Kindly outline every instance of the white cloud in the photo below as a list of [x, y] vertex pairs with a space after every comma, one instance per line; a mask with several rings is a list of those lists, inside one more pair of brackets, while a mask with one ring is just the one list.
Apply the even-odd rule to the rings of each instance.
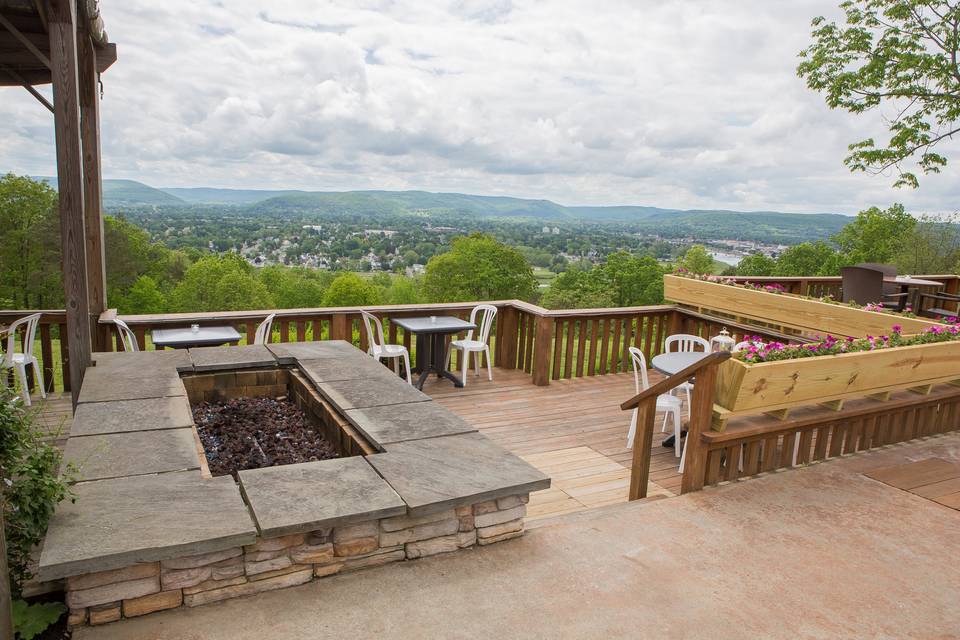
[[[951, 165], [942, 175], [922, 178], [920, 191], [892, 190], [892, 177], [850, 174], [842, 163], [847, 143], [884, 132], [880, 113], [857, 117], [831, 110], [796, 77], [797, 52], [808, 43], [810, 17], [836, 13], [836, 1], [612, 1], [588, 4], [577, 0], [349, 0], [303, 1], [101, 0], [109, 34], [118, 45], [119, 61], [104, 75], [103, 130], [105, 177], [137, 179], [158, 186], [285, 187], [324, 190], [368, 188], [445, 190], [549, 198], [566, 204], [646, 204], [663, 206], [848, 212], [901, 200], [915, 211], [953, 210], [960, 170]], [[53, 172], [53, 140], [50, 115], [21, 90], [5, 89], [0, 107], [0, 165], [23, 173], [48, 174]]]

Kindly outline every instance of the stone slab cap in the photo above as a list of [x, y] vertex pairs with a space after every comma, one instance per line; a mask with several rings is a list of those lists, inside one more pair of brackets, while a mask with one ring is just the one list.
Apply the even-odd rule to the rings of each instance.
[[364, 379], [369, 380], [391, 377], [396, 378], [394, 371], [371, 357], [354, 350], [354, 354], [345, 354], [340, 357], [320, 359], [299, 360], [297, 365], [304, 375], [315, 384], [329, 381], [352, 380]]
[[236, 485], [230, 475], [204, 480], [196, 470], [81, 483], [74, 486], [76, 502], [64, 501], [59, 504], [49, 526], [39, 563], [39, 578], [45, 581], [76, 575], [119, 568], [142, 562], [150, 562], [222, 550], [256, 542], [256, 529]]
[[351, 409], [411, 403], [420, 403], [430, 401], [430, 397], [420, 391], [398, 376], [392, 374], [385, 377], [378, 376], [374, 379], [368, 379], [333, 381], [317, 384], [317, 388], [323, 396], [342, 412]]
[[436, 402], [417, 403], [353, 409], [344, 412], [345, 417], [372, 442], [377, 444], [382, 451], [383, 445], [412, 440], [477, 432], [476, 428]]
[[113, 370], [108, 367], [90, 367], [86, 370], [78, 399], [78, 403], [170, 397], [179, 397], [188, 395], [174, 366], [161, 366], [144, 370], [141, 375], [135, 376]]
[[406, 505], [392, 488], [374, 470], [362, 456], [239, 471], [241, 488], [263, 537], [276, 537], [355, 522], [406, 514]]
[[149, 373], [151, 369], [160, 366], [173, 366], [178, 372], [187, 372], [193, 370], [193, 364], [186, 350], [156, 350], [152, 351], [126, 352], [94, 352], [91, 359], [97, 367], [108, 368], [117, 373], [136, 376]]
[[344, 357], [363, 353], [349, 342], [341, 340], [326, 340], [320, 341], [289, 343], [278, 343], [265, 345], [274, 354], [281, 364], [294, 364], [299, 360], [306, 360]]
[[162, 430], [70, 437], [63, 452], [65, 461], [73, 463], [78, 470], [77, 477], [78, 482], [196, 469], [200, 468], [198, 451], [192, 428]]
[[172, 397], [85, 403], [77, 406], [70, 432], [70, 437], [103, 434], [180, 428], [191, 427], [193, 422], [189, 400], [185, 397]]
[[217, 347], [201, 347], [188, 349], [195, 371], [211, 371], [227, 369], [257, 368], [277, 365], [277, 361], [272, 352], [263, 345], [247, 345], [243, 346]]
[[410, 515], [422, 515], [461, 505], [550, 488], [550, 478], [529, 464], [478, 433], [466, 434], [402, 442], [385, 446], [387, 452], [366, 457], [369, 462], [397, 492], [408, 506]]

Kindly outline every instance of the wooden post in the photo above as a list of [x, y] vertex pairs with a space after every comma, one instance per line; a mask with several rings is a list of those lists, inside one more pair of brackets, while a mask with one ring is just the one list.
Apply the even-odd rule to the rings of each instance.
[[85, 241], [83, 166], [80, 126], [79, 93], [76, 36], [76, 3], [71, 0], [45, 0], [48, 23], [52, 68], [60, 225], [62, 249], [67, 333], [69, 340], [69, 363], [72, 399], [75, 407], [85, 370], [91, 363], [91, 321], [89, 303]]
[[345, 340], [349, 342], [352, 341], [352, 336], [349, 330], [349, 319], [346, 313], [335, 313], [331, 319], [330, 328], [330, 339], [337, 340]]
[[535, 339], [532, 373], [534, 385], [545, 386], [550, 385], [550, 368], [553, 343], [553, 333], [554, 321], [552, 317], [546, 316], [538, 316], [536, 320]]
[[700, 435], [711, 428], [715, 392], [719, 363], [711, 363], [698, 371], [691, 400], [691, 414], [685, 446], [687, 447], [684, 471], [681, 484], [681, 494], [703, 489], [707, 454], [707, 448], [701, 440]]
[[102, 214], [102, 186], [98, 89], [99, 79], [96, 63], [96, 54], [92, 40], [85, 32], [78, 35], [79, 92], [83, 162], [83, 188], [89, 312], [92, 316], [94, 350], [103, 352], [106, 332], [97, 330], [99, 315], [107, 309], [103, 219]]
[[652, 438], [656, 408], [656, 395], [643, 401], [637, 408], [637, 427], [634, 437], [630, 479], [629, 496], [630, 501], [641, 499], [647, 496], [651, 460]]
[[496, 365], [502, 369], [516, 369], [519, 312], [513, 306], [509, 305], [501, 309], [497, 322], [497, 354]]

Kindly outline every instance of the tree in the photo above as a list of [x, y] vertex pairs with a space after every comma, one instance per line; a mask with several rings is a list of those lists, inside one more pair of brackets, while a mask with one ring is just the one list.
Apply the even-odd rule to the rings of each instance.
[[554, 309], [598, 308], [647, 305], [663, 303], [663, 280], [664, 270], [652, 256], [634, 256], [622, 250], [608, 256], [605, 263], [589, 268], [572, 268], [558, 275], [551, 283], [541, 300], [542, 305]]
[[[663, 279], [664, 271], [656, 260], [649, 256], [634, 257], [625, 251], [620, 251], [608, 256], [606, 262], [601, 266], [599, 275], [607, 282], [614, 298], [615, 306], [632, 306], [658, 304], [663, 301]], [[707, 255], [711, 265], [713, 261], [711, 256]]]
[[272, 265], [263, 268], [257, 273], [258, 279], [270, 293], [276, 308], [306, 308], [320, 305], [327, 289], [335, 277], [329, 272], [310, 269], [302, 267], [286, 267], [279, 265]]
[[743, 258], [734, 269], [734, 275], [751, 276], [772, 276], [776, 268], [776, 261], [772, 258], [762, 253], [755, 253]]
[[778, 257], [773, 276], [826, 276], [839, 275], [840, 267], [844, 265], [844, 261], [838, 252], [828, 244], [822, 241], [813, 243], [807, 242], [789, 247]]
[[418, 288], [417, 283], [414, 279], [403, 276], [394, 276], [390, 284], [384, 292], [383, 297], [385, 304], [415, 304], [419, 302], [421, 297]]
[[117, 304], [118, 312], [125, 314], [150, 314], [163, 313], [167, 311], [167, 301], [165, 296], [158, 284], [152, 277], [144, 275], [138, 278], [130, 288], [126, 295], [122, 296]]
[[894, 168], [898, 175], [894, 185], [915, 187], [919, 184], [915, 173], [903, 169], [903, 163], [918, 154], [917, 165], [924, 174], [938, 173], [948, 160], [934, 150], [940, 142], [960, 132], [960, 69], [956, 66], [960, 41], [960, 4], [946, 0], [847, 0], [840, 5], [845, 12], [846, 24], [841, 26], [820, 16], [812, 21], [814, 43], [799, 53], [802, 60], [797, 71], [811, 89], [825, 94], [827, 105], [857, 114], [884, 107], [890, 137], [886, 144], [878, 145], [872, 137], [849, 145], [850, 153], [844, 162], [851, 170], [878, 173]]
[[866, 262], [879, 263], [890, 263], [901, 252], [905, 238], [913, 232], [916, 220], [905, 211], [903, 205], [895, 204], [885, 210], [875, 207], [859, 212], [854, 221], [848, 224], [836, 235], [832, 238], [850, 264]]
[[45, 183], [22, 176], [8, 174], [0, 178], [0, 279], [0, 297], [16, 308], [48, 308], [62, 306], [63, 300], [59, 222], [57, 211], [57, 192]]
[[690, 247], [678, 261], [678, 265], [686, 270], [696, 274], [712, 274], [714, 270], [714, 260], [702, 245], [696, 244]]
[[617, 306], [613, 292], [608, 283], [599, 278], [592, 277], [591, 272], [577, 269], [572, 269], [559, 274], [552, 282], [541, 298], [541, 305], [550, 309], [606, 308]]
[[351, 272], [342, 272], [332, 281], [323, 298], [323, 307], [349, 307], [381, 304], [381, 293], [379, 287], [356, 274]]
[[918, 220], [911, 233], [903, 240], [901, 248], [895, 262], [900, 273], [911, 274], [927, 274], [960, 273], [960, 217], [956, 215], [943, 219], [923, 216]]
[[426, 300], [430, 302], [445, 302], [508, 299], [531, 299], [537, 289], [537, 283], [530, 265], [518, 251], [483, 233], [453, 239], [449, 252], [431, 258], [427, 264], [422, 283]]
[[188, 268], [183, 279], [175, 288], [171, 296], [171, 306], [174, 310], [183, 312], [269, 309], [275, 306], [269, 291], [256, 277], [253, 267], [237, 254], [230, 253], [222, 256], [208, 256], [199, 260]]

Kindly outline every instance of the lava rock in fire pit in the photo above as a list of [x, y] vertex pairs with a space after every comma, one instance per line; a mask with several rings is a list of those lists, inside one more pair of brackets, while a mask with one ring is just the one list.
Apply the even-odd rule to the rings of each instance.
[[231, 474], [236, 478], [239, 470], [252, 469], [336, 458], [340, 456], [333, 444], [323, 438], [319, 430], [295, 404], [287, 399], [259, 398], [241, 398], [222, 402], [202, 402], [193, 409], [195, 423], [204, 448], [211, 474], [215, 476]]

